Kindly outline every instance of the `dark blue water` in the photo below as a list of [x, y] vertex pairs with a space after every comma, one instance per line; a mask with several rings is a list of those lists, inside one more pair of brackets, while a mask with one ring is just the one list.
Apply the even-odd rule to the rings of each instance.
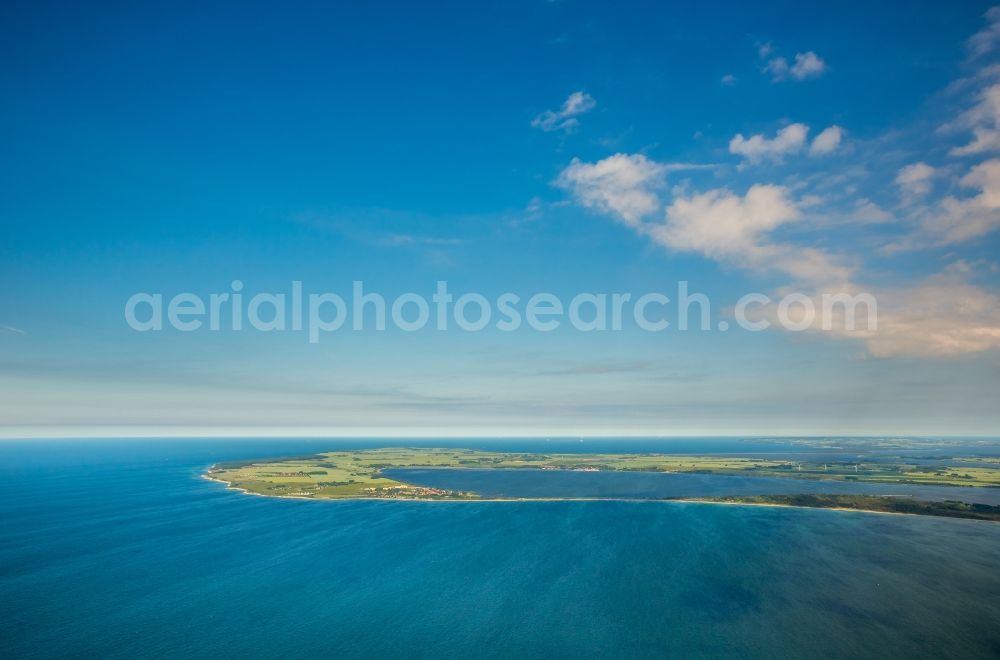
[[452, 490], [474, 492], [486, 497], [537, 498], [615, 498], [642, 499], [797, 494], [854, 494], [902, 496], [931, 501], [953, 500], [1000, 506], [1000, 488], [931, 486], [907, 484], [876, 484], [859, 482], [683, 473], [625, 472], [590, 472], [566, 470], [436, 468], [399, 468], [382, 471], [386, 476], [416, 485]]
[[0, 657], [396, 657], [400, 658], [663, 657], [997, 657], [1000, 648], [1000, 525], [980, 522], [825, 511], [648, 502], [460, 502], [298, 501], [245, 496], [198, 477], [206, 465], [220, 460], [305, 453], [341, 447], [347, 443], [204, 442], [0, 444]]

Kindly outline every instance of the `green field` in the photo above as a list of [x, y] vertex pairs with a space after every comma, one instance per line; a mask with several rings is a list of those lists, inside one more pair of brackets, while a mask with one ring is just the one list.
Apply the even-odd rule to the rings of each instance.
[[367, 450], [328, 452], [306, 457], [223, 463], [211, 467], [205, 476], [253, 494], [320, 499], [367, 498], [424, 499], [476, 499], [476, 494], [419, 487], [382, 476], [382, 469], [410, 467], [517, 469], [531, 468], [594, 471], [631, 471], [676, 472], [811, 479], [823, 479], [881, 483], [994, 487], [1000, 486], [1000, 463], [996, 468], [968, 465], [968, 461], [954, 460], [942, 465], [920, 466], [904, 462], [819, 463], [734, 457], [651, 454], [556, 454], [495, 452], [468, 449], [382, 448]]

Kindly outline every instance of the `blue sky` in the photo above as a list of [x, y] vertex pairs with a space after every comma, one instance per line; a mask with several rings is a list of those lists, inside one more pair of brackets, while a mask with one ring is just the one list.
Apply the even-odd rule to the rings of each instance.
[[[996, 262], [1000, 213], [1000, 14], [987, 3], [797, 3], [601, 4], [564, 2], [287, 4], [5, 3], [2, 11], [0, 210], [0, 429], [2, 435], [191, 433], [472, 435], [567, 434], [995, 434], [1000, 420], [995, 392], [1000, 381], [1000, 276]], [[285, 291], [294, 279], [314, 291], [349, 292], [353, 279], [389, 297], [413, 290], [429, 296], [441, 279], [457, 294], [675, 291], [678, 279], [709, 295], [719, 315], [747, 292], [873, 292], [879, 300], [879, 331], [865, 336], [831, 332], [576, 332], [342, 332], [311, 346], [300, 333], [132, 331], [123, 320], [123, 306], [133, 292], [225, 292], [234, 278], [253, 291]]]

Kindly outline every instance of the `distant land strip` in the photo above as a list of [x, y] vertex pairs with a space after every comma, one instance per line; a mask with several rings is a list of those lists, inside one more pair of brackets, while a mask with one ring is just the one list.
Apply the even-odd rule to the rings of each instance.
[[[873, 483], [995, 487], [1000, 485], [1000, 466], [987, 460], [972, 466], [953, 458], [954, 464], [916, 465], [905, 462], [807, 462], [783, 459], [643, 453], [623, 454], [554, 454], [431, 448], [384, 448], [328, 452], [307, 456], [222, 462], [210, 467], [204, 476], [246, 493], [274, 497], [316, 499], [482, 500], [476, 492], [449, 490], [411, 484], [384, 476], [383, 470], [394, 468], [427, 468], [524, 469], [588, 471], [620, 471], [711, 474]], [[1000, 507], [960, 502], [931, 502], [891, 496], [802, 494], [798, 495], [738, 496], [711, 498], [659, 498], [716, 503], [842, 509], [994, 520], [1000, 519]], [[543, 500], [602, 499], [562, 497], [530, 498], [501, 497], [497, 500]]]

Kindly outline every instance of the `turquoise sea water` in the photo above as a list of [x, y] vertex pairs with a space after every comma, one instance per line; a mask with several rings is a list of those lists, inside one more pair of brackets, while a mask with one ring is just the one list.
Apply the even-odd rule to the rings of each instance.
[[997, 657], [1000, 653], [1000, 523], [826, 511], [649, 502], [310, 502], [245, 496], [198, 477], [206, 466], [220, 460], [307, 453], [350, 443], [189, 442], [0, 443], [0, 654], [4, 657], [395, 657], [399, 658], [664, 657]]

